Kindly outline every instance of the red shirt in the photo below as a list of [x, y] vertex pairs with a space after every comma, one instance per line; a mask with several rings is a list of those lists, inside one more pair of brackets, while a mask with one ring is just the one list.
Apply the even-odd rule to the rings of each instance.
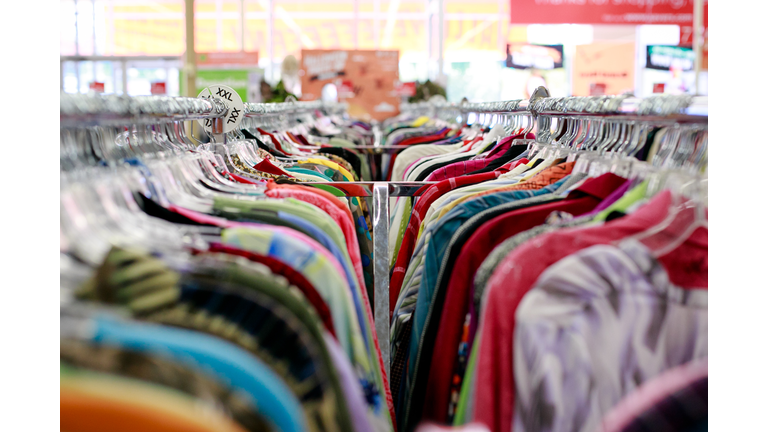
[[563, 200], [518, 209], [497, 216], [481, 225], [469, 238], [462, 248], [449, 277], [443, 306], [435, 304], [435, 311], [443, 310], [439, 317], [439, 325], [432, 353], [440, 353], [432, 356], [429, 370], [422, 371], [429, 374], [426, 390], [423, 419], [445, 422], [450, 395], [450, 387], [464, 320], [468, 311], [473, 278], [477, 270], [485, 259], [496, 246], [508, 238], [544, 223], [548, 215], [554, 211], [563, 211], [575, 215], [579, 215], [589, 212], [627, 180], [609, 173], [594, 179], [590, 179]]
[[402, 146], [419, 144], [428, 143], [441, 140], [445, 138], [452, 129], [447, 128], [447, 129], [439, 133], [423, 136], [419, 136], [408, 138], [397, 144]]
[[279, 151], [286, 155], [288, 155], [291, 153], [286, 152], [281, 145], [280, 141], [272, 134], [260, 128], [256, 128], [258, 132], [263, 135], [267, 135], [271, 138], [272, 142]]
[[281, 176], [281, 175], [289, 177], [293, 177], [292, 175], [284, 171], [275, 165], [268, 159], [264, 159], [257, 164], [253, 168], [259, 171], [275, 175]]
[[[484, 297], [481, 324], [478, 330], [481, 336], [476, 371], [475, 385], [476, 393], [474, 419], [486, 425], [493, 431], [510, 431], [512, 427], [515, 400], [513, 360], [515, 317], [516, 308], [541, 274], [551, 265], [567, 256], [594, 245], [607, 244], [644, 231], [662, 222], [668, 214], [672, 195], [667, 191], [662, 193], [632, 214], [595, 227], [560, 230], [537, 237], [518, 247], [500, 263], [490, 280]], [[707, 230], [699, 228], [678, 250], [659, 259], [669, 274], [671, 282], [680, 286], [707, 287], [708, 251]]]
[[259, 182], [251, 180], [233, 173], [229, 173], [230, 176], [235, 180], [240, 183], [247, 184], [264, 184], [261, 182]]

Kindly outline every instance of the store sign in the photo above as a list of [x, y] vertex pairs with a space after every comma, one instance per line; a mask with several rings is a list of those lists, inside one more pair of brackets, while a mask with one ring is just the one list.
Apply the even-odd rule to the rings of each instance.
[[151, 94], [154, 95], [165, 95], [166, 93], [166, 83], [164, 82], [152, 82], [151, 85]]
[[258, 66], [259, 56], [258, 52], [235, 51], [237, 52], [219, 52], [197, 53], [197, 66], [202, 68], [211, 67], [234, 66], [245, 66], [256, 67]]
[[520, 69], [532, 69], [549, 70], [563, 68], [563, 45], [537, 45], [522, 43], [507, 44], [506, 55], [506, 66], [511, 68]]
[[[680, 40], [679, 45], [684, 46], [693, 46], [693, 33], [694, 33], [692, 25], [684, 25], [680, 27]], [[703, 32], [704, 47], [708, 46], [707, 45], [708, 39], [708, 27], [704, 27]]]
[[400, 93], [397, 87], [399, 83], [399, 51], [363, 50], [302, 50], [300, 75], [302, 90], [302, 100], [315, 100], [321, 98], [323, 87], [328, 84], [333, 84], [337, 88], [339, 100], [349, 104], [349, 112], [351, 116], [367, 120], [372, 119], [383, 120], [399, 113]]
[[578, 45], [575, 52], [572, 71], [572, 96], [606, 95], [617, 95], [633, 91], [634, 87], [634, 76], [635, 50], [634, 43], [597, 43], [586, 45]]
[[[207, 88], [218, 85], [222, 85], [230, 87], [236, 92], [243, 101], [252, 102], [261, 100], [249, 99], [249, 95], [261, 94], [254, 87], [259, 85], [261, 76], [263, 76], [263, 70], [255, 68], [253, 69], [213, 69], [200, 69], [197, 71], [196, 86], [196, 93], [198, 94]], [[180, 89], [185, 92], [184, 87], [186, 84], [183, 71], [179, 71], [179, 77]]]
[[693, 22], [693, 8], [694, 0], [510, 0], [510, 24], [637, 24], [678, 25], [689, 24]]
[[89, 89], [92, 91], [99, 93], [104, 93], [105, 89], [105, 84], [102, 82], [95, 82], [95, 81], [89, 83]]
[[[680, 25], [680, 40], [679, 45], [684, 46], [693, 46], [693, 22], [689, 23], [684, 25]], [[704, 40], [707, 41], [708, 29], [708, 5], [705, 1], [703, 12], [704, 36]]]
[[691, 48], [677, 46], [647, 45], [646, 68], [660, 70], [669, 70], [674, 69], [682, 71], [689, 71], [694, 70], [695, 53]]
[[[705, 71], [708, 70], [708, 12], [705, 4], [704, 13], [703, 44], [702, 47], [702, 64], [701, 69]], [[679, 46], [692, 47], [693, 45], [693, 25], [680, 25], [680, 39]]]

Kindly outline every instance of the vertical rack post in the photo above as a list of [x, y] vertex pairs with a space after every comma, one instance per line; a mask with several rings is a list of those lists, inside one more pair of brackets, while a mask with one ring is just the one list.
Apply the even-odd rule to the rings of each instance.
[[445, 4], [445, 0], [437, 0], [438, 4], [438, 37], [437, 41], [438, 49], [438, 73], [437, 78], [440, 85], [445, 85], [444, 78], [444, 53], [445, 49], [444, 45], [444, 36], [445, 24], [444, 20]]
[[434, 42], [433, 29], [433, 15], [434, 17], [433, 8], [433, 0], [426, 0], [426, 19], [427, 49], [427, 76], [431, 78], [432, 63], [434, 51], [433, 48]]
[[186, 45], [184, 69], [186, 80], [186, 96], [191, 97], [196, 97], [196, 72], [195, 41], [194, 28], [195, 24], [194, 7], [194, 0], [185, 0], [185, 27]]
[[240, 15], [240, 32], [239, 37], [240, 35], [240, 51], [243, 52], [245, 51], [245, 44], [246, 36], [245, 38], [246, 28], [246, 15], [245, 0], [240, 0], [240, 5], [239, 9]]
[[353, 19], [354, 23], [353, 38], [354, 47], [356, 50], [359, 49], [359, 41], [358, 37], [359, 29], [359, 7], [358, 0], [353, 0]]
[[695, 88], [693, 94], [695, 95], [699, 95], [700, 91], [699, 87], [703, 56], [702, 57], [703, 39], [703, 0], [694, 0], [693, 29], [693, 46], [695, 57], [694, 66], [695, 64]]
[[121, 77], [122, 95], [128, 95], [128, 63], [125, 58], [120, 61], [121, 69]]
[[271, 84], [274, 79], [273, 63], [274, 59], [274, 7], [273, 0], [267, 0], [267, 56], [269, 61], [266, 72], [266, 78], [265, 80]]
[[374, 25], [373, 32], [375, 45], [375, 49], [379, 49], [380, 47], [380, 0], [374, 0], [373, 11], [374, 9], [374, 20], [373, 18]]
[[389, 222], [389, 184], [385, 182], [374, 182], [373, 187], [373, 239], [374, 247], [373, 254], [374, 276], [374, 315], [375, 327], [387, 379], [390, 374], [390, 354], [389, 279], [388, 244]]

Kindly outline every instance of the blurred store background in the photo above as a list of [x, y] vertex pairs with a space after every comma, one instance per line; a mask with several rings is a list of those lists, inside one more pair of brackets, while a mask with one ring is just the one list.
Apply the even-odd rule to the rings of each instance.
[[[616, 94], [629, 92], [641, 97], [656, 93], [707, 94], [706, 1], [703, 5], [702, 54], [698, 76], [693, 45], [694, 0], [333, 0], [61, 0], [61, 88], [70, 93], [91, 91], [135, 95], [196, 95], [206, 85], [220, 83], [234, 87], [248, 102], [282, 101], [291, 95], [304, 100], [320, 98], [350, 101], [350, 112], [364, 117], [384, 118], [396, 114], [400, 100], [414, 100], [442, 93], [452, 103], [466, 98], [474, 102], [527, 98], [532, 88], [545, 84], [553, 96]], [[188, 5], [194, 9], [194, 40], [186, 41], [186, 12]], [[196, 88], [188, 92], [184, 73], [193, 73]], [[189, 43], [194, 43], [194, 65], [185, 55]]]

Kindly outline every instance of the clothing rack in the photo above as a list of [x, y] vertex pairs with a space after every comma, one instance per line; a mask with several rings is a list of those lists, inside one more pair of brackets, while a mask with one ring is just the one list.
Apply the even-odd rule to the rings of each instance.
[[[222, 102], [214, 98], [209, 99], [185, 97], [151, 96], [89, 95], [60, 93], [60, 117], [61, 127], [104, 126], [124, 124], [128, 121], [137, 124], [150, 124], [158, 122], [187, 121], [209, 119], [224, 119], [227, 114], [227, 108]], [[272, 103], [244, 103], [244, 116], [251, 117], [296, 114], [318, 110], [337, 113], [346, 111], [348, 104], [317, 101], [300, 101], [298, 102]]]
[[528, 100], [523, 99], [494, 102], [472, 103], [450, 103], [442, 101], [430, 101], [401, 104], [401, 112], [414, 112], [431, 110], [440, 111], [456, 111], [461, 113], [494, 114], [529, 114], [535, 117], [542, 116], [619, 116], [623, 118], [647, 121], [658, 119], [681, 121], [706, 122], [708, 117], [708, 96], [672, 95], [660, 95], [643, 98], [638, 98], [630, 95], [612, 96], [564, 97], [550, 97], [548, 91], [540, 86]]
[[[608, 96], [553, 98], [544, 87], [539, 87], [529, 100], [524, 99], [483, 103], [450, 103], [442, 101], [421, 102], [401, 105], [401, 112], [454, 112], [458, 113], [530, 115], [534, 118], [573, 117], [614, 119], [641, 121], [659, 121], [707, 123], [708, 119], [707, 97], [677, 96], [668, 95], [639, 98], [626, 95]], [[62, 93], [60, 97], [60, 113], [61, 127], [79, 127], [113, 125], [131, 123], [138, 124], [223, 118], [228, 114], [224, 104], [215, 99], [157, 96], [76, 95]], [[374, 288], [374, 322], [386, 373], [389, 378], [390, 344], [388, 234], [389, 230], [389, 197], [419, 197], [432, 182], [339, 182], [317, 183], [331, 185], [341, 190], [348, 197], [372, 197]], [[262, 103], [245, 103], [245, 116], [253, 117], [294, 114], [316, 110], [323, 110], [340, 113], [347, 110], [346, 103], [308, 102]], [[374, 146], [355, 146], [351, 148], [377, 153], [404, 148], [408, 146], [382, 146], [377, 138]], [[376, 136], [380, 135], [380, 130], [373, 130]]]

